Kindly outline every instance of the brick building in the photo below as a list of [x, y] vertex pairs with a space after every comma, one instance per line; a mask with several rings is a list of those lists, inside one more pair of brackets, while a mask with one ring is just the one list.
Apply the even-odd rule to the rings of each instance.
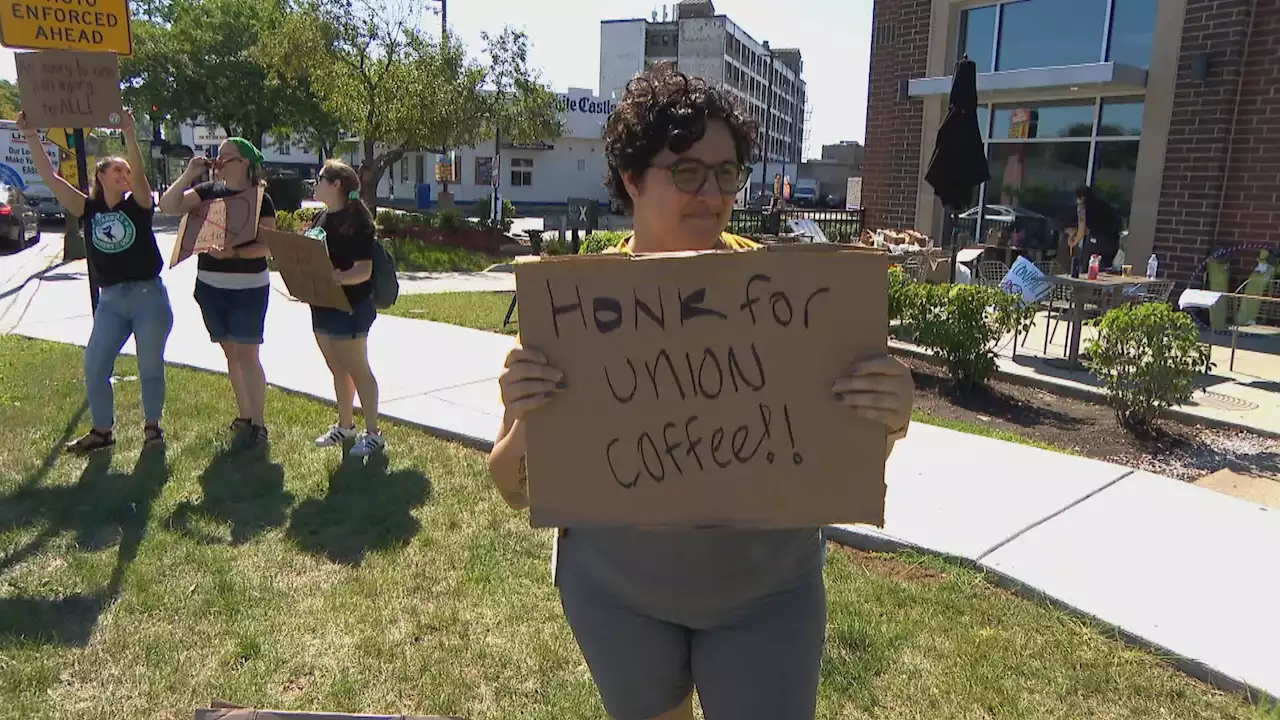
[[1280, 0], [1023, 0], [988, 4], [955, 0], [876, 0], [874, 7], [863, 200], [871, 227], [912, 227], [935, 233], [941, 226], [941, 210], [923, 176], [943, 116], [954, 62], [965, 53], [979, 65], [980, 124], [987, 142], [992, 179], [975, 198], [989, 209], [969, 213], [975, 221], [992, 216], [991, 206], [1044, 223], [1046, 247], [1055, 246], [1062, 227], [1071, 224], [1073, 187], [1087, 182], [1119, 209], [1129, 231], [1124, 241], [1127, 261], [1142, 268], [1153, 249], [1169, 277], [1189, 281], [1209, 252], [1229, 248], [1238, 274], [1256, 262], [1256, 246], [1280, 242], [1280, 94], [1272, 90], [1280, 76]]

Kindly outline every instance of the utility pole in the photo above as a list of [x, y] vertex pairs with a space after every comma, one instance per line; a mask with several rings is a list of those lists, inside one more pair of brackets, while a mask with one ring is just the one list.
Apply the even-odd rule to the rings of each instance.
[[[86, 155], [88, 151], [85, 132], [83, 128], [74, 128], [73, 133], [73, 142], [75, 146], [77, 172], [79, 189], [84, 194], [88, 195], [90, 186]], [[89, 255], [92, 250], [92, 238], [89, 227], [82, 226], [81, 230], [83, 234], [86, 256], [87, 274], [88, 278], [92, 313], [96, 314], [99, 298], [99, 290], [92, 259]], [[74, 220], [79, 226], [82, 219], [78, 217]], [[68, 214], [68, 225], [72, 219]]]
[[[441, 25], [440, 29], [442, 46], [448, 39], [447, 21], [447, 0], [439, 0], [440, 4], [440, 12]], [[442, 197], [448, 194], [449, 190], [449, 178], [441, 178], [440, 180]], [[450, 150], [446, 147], [441, 149], [440, 161], [443, 161], [450, 158]], [[456, 169], [450, 160], [450, 174], [456, 173]]]

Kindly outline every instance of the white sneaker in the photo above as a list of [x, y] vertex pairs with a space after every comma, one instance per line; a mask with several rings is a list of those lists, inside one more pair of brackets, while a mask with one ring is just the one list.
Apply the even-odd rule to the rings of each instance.
[[336, 424], [331, 426], [327, 432], [314, 440], [315, 447], [330, 447], [337, 446], [342, 444], [356, 435], [355, 427], [344, 428]]
[[364, 458], [385, 450], [386, 444], [384, 438], [380, 433], [376, 434], [366, 432], [361, 433], [350, 451], [351, 456]]

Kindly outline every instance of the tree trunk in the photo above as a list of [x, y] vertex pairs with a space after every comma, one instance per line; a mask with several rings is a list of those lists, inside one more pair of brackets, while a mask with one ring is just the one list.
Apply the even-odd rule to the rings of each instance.
[[369, 208], [376, 211], [377, 203], [377, 189], [382, 173], [375, 156], [375, 142], [369, 138], [362, 141], [363, 157], [359, 170], [361, 182], [361, 198]]

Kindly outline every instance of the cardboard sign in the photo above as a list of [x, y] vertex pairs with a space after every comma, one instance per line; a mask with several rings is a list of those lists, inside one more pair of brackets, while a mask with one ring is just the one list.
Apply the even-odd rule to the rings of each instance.
[[334, 269], [324, 243], [311, 237], [265, 228], [258, 232], [270, 250], [273, 259], [291, 295], [301, 301], [313, 306], [334, 308], [348, 312], [353, 311], [342, 288], [333, 278]]
[[257, 237], [259, 229], [259, 214], [265, 187], [259, 185], [256, 189], [244, 191], [228, 197], [204, 202], [184, 216], [180, 221], [178, 235], [171, 258], [170, 269], [192, 255], [213, 250], [239, 247], [253, 242]]
[[123, 108], [121, 95], [118, 57], [113, 53], [51, 50], [14, 55], [22, 108], [30, 122], [36, 127], [117, 128], [121, 126]]
[[1013, 265], [999, 285], [1000, 289], [1007, 293], [1020, 295], [1025, 303], [1032, 304], [1039, 302], [1050, 294], [1052, 286], [1042, 271], [1026, 258], [1020, 256]]
[[515, 265], [522, 343], [547, 355], [552, 366], [564, 371], [567, 390], [526, 419], [532, 525], [726, 525], [746, 527], [804, 527], [833, 523], [883, 523], [886, 427], [861, 419], [831, 395], [832, 383], [849, 374], [853, 363], [887, 354], [887, 256], [882, 252], [827, 245], [789, 245], [749, 250], [643, 256], [601, 255], [546, 258]]
[[0, 44], [6, 47], [17, 48], [113, 52], [125, 56], [132, 55], [132, 40], [130, 26], [130, 15], [127, 0], [96, 0], [92, 3], [65, 3], [54, 0], [15, 0], [0, 15]]

